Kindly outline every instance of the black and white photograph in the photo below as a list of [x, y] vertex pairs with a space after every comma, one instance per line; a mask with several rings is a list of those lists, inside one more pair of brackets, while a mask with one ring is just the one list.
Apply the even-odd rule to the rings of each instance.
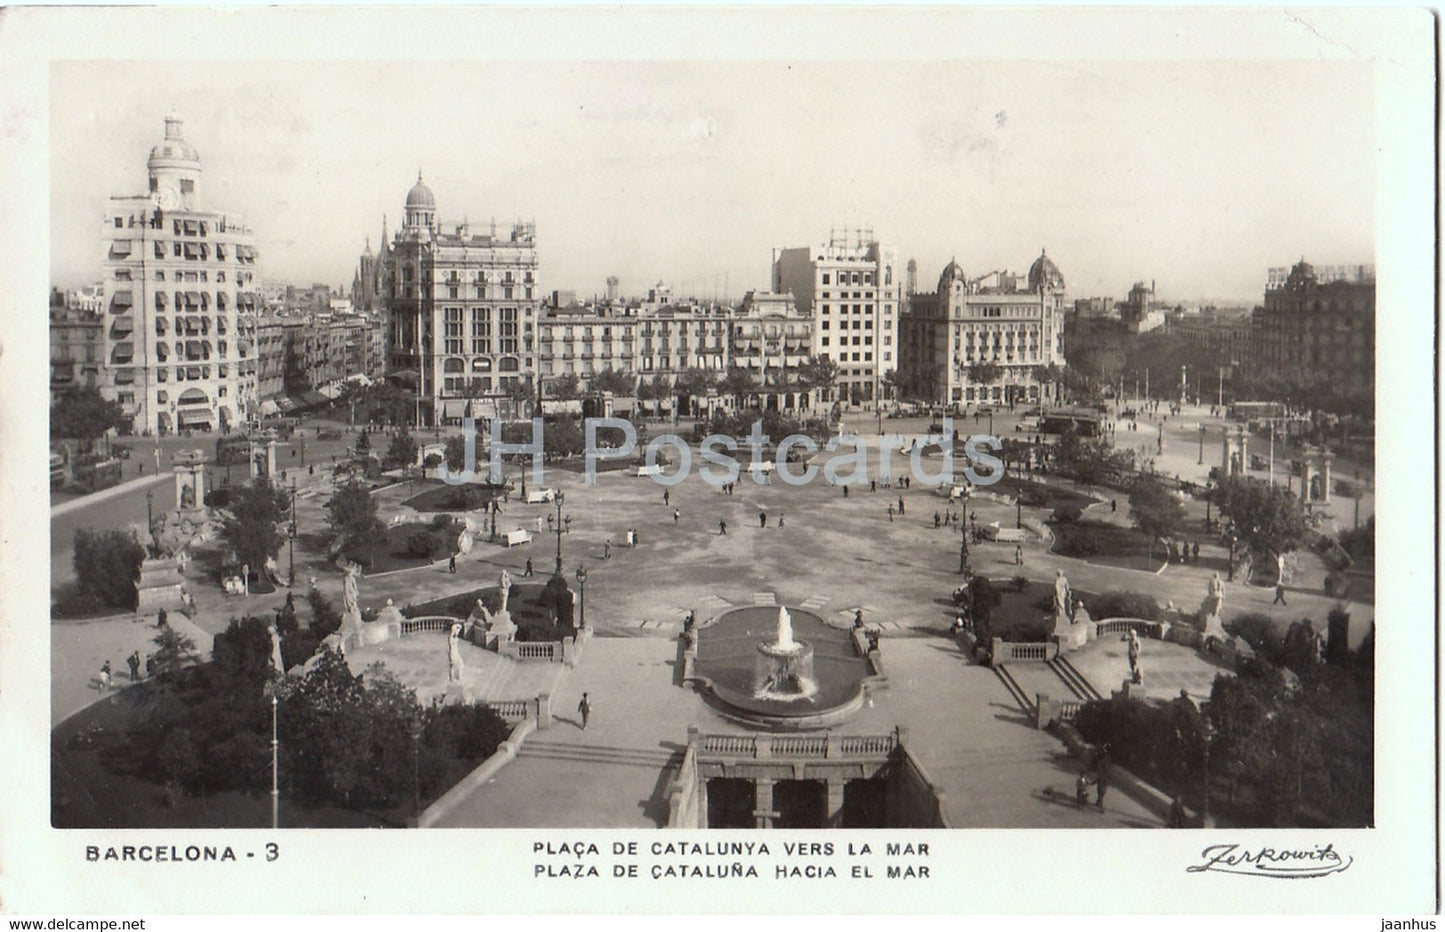
[[1428, 915], [1438, 911], [1436, 478], [1435, 21], [1422, 10], [904, 7], [62, 8], [5, 11], [6, 252], [17, 265], [0, 274], [13, 325], [0, 356], [4, 481], [0, 695], [17, 818], [3, 821], [0, 910], [20, 914], [655, 912], [1207, 913]]

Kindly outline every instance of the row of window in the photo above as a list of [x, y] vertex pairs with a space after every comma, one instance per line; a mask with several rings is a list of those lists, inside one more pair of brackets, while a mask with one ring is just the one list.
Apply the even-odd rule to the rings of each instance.
[[822, 272], [821, 277], [821, 283], [826, 286], [834, 282], [840, 285], [847, 284], [873, 285], [874, 281], [874, 273], [870, 271], [860, 272], [852, 272], [840, 271], [836, 273]]

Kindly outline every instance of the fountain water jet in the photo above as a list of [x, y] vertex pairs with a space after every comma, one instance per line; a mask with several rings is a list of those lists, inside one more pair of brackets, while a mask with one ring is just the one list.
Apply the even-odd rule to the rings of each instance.
[[777, 634], [775, 642], [757, 644], [760, 656], [755, 678], [754, 698], [787, 701], [808, 700], [818, 692], [818, 686], [813, 674], [813, 649], [810, 643], [794, 640], [791, 619], [786, 607], [780, 606], [778, 611]]

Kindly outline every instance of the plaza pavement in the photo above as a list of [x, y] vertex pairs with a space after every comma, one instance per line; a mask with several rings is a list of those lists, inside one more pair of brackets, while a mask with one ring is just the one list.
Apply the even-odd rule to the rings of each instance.
[[[113, 689], [123, 689], [131, 684], [126, 658], [134, 651], [140, 651], [142, 675], [144, 675], [144, 658], [155, 649], [154, 639], [158, 632], [154, 616], [120, 615], [101, 619], [53, 623], [51, 627], [51, 687], [50, 694], [52, 727], [106, 695], [100, 688], [99, 673], [105, 660], [111, 661]], [[193, 641], [200, 657], [209, 657], [213, 639], [211, 633], [195, 625], [179, 612], [169, 612], [167, 622], [174, 630]]]
[[[545, 762], [526, 755], [502, 770], [492, 790], [519, 795], [485, 815], [484, 824], [511, 824], [504, 812], [547, 812], [544, 802], [569, 793], [605, 824], [657, 824], [660, 758], [685, 738], [687, 724], [729, 730], [690, 693], [670, 684], [680, 620], [689, 609], [705, 619], [728, 607], [761, 601], [806, 606], [836, 623], [846, 623], [861, 606], [867, 625], [881, 627], [891, 683], [885, 701], [861, 712], [847, 728], [883, 732], [900, 723], [914, 729], [911, 741], [931, 778], [946, 790], [950, 816], [959, 825], [984, 824], [1062, 824], [1094, 814], [1072, 812], [1038, 794], [1047, 785], [1068, 790], [1071, 766], [1057, 762], [1058, 742], [1031, 729], [992, 672], [964, 664], [944, 632], [952, 619], [947, 596], [958, 583], [959, 533], [932, 526], [933, 511], [958, 507], [915, 480], [912, 489], [854, 487], [847, 497], [821, 475], [826, 453], [813, 458], [821, 473], [809, 485], [754, 484], [745, 471], [731, 496], [693, 474], [670, 491], [670, 504], [663, 505], [663, 485], [619, 472], [602, 473], [590, 487], [579, 473], [549, 466], [541, 484], [565, 491], [572, 531], [562, 536], [564, 569], [573, 588], [579, 563], [590, 570], [585, 597], [587, 620], [598, 631], [581, 664], [557, 689], [553, 708], [570, 717], [582, 690], [594, 690], [597, 718], [585, 737], [601, 747], [643, 752], [649, 766], [633, 767], [625, 786], [609, 787], [589, 775], [628, 772], [626, 764], [600, 762], [564, 747]], [[998, 578], [1051, 579], [1057, 566], [1082, 591], [1137, 590], [1191, 612], [1203, 598], [1209, 576], [1225, 559], [1222, 549], [1201, 538], [1201, 564], [1167, 567], [1161, 572], [1121, 569], [1053, 555], [1046, 540], [1027, 543], [1024, 567], [1014, 567], [1012, 544], [979, 543], [970, 547], [975, 571]], [[539, 576], [551, 573], [557, 538], [545, 533], [511, 550], [479, 541], [451, 575], [443, 562], [361, 580], [361, 604], [375, 610], [391, 598], [398, 606], [494, 584], [502, 567], [518, 578], [529, 555]], [[55, 625], [52, 706], [57, 718], [85, 704], [85, 685], [108, 655], [122, 679], [125, 655], [154, 635], [144, 624]], [[304, 593], [310, 577], [339, 606], [341, 575], [326, 559], [321, 535], [331, 483], [329, 465], [298, 476], [297, 514], [303, 534], [297, 545], [296, 592]], [[1288, 607], [1273, 606], [1273, 590], [1229, 585], [1225, 618], [1256, 610], [1276, 619], [1279, 629], [1304, 616], [1320, 624], [1337, 600], [1324, 596], [1319, 561], [1302, 553], [1299, 576], [1288, 592]], [[227, 597], [196, 560], [188, 571], [198, 610], [193, 622], [203, 635], [222, 631], [230, 617], [251, 613], [267, 616], [284, 600], [284, 591], [263, 596]], [[500, 528], [535, 528], [555, 506], [519, 504], [514, 494], [504, 508]], [[971, 506], [980, 524], [1014, 525], [1015, 507], [979, 496]], [[383, 518], [408, 512], [399, 503], [415, 492], [403, 484], [378, 493]], [[851, 427], [862, 432], [869, 474], [878, 474], [876, 423], [866, 418]], [[1357, 645], [1373, 619], [1373, 605], [1351, 601], [1351, 643]], [[117, 499], [70, 510], [57, 521], [95, 523]], [[919, 434], [927, 423], [884, 421], [886, 431]], [[573, 744], [565, 724], [535, 738]], [[895, 452], [889, 461], [894, 478], [907, 472], [908, 458]], [[640, 535], [638, 548], [621, 546], [629, 527]], [[1025, 519], [1045, 520], [1048, 509], [1024, 508]], [[1122, 809], [1118, 818], [1147, 822], [1147, 816]], [[922, 461], [931, 475], [939, 469], [938, 457]], [[888, 518], [901, 495], [907, 511]], [[1115, 521], [1128, 520], [1123, 496]], [[580, 825], [574, 812], [557, 824]], [[285, 547], [280, 562], [284, 580], [288, 564]], [[303, 621], [309, 609], [297, 598]]]

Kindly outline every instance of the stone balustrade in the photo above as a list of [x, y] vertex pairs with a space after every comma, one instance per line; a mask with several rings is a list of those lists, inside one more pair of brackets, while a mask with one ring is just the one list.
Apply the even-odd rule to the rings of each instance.
[[690, 735], [690, 747], [696, 747], [700, 759], [715, 760], [719, 758], [813, 760], [833, 760], [847, 758], [886, 758], [900, 746], [900, 734], [896, 731], [888, 734], [843, 736], [832, 733], [801, 735], [784, 735], [702, 734]]

